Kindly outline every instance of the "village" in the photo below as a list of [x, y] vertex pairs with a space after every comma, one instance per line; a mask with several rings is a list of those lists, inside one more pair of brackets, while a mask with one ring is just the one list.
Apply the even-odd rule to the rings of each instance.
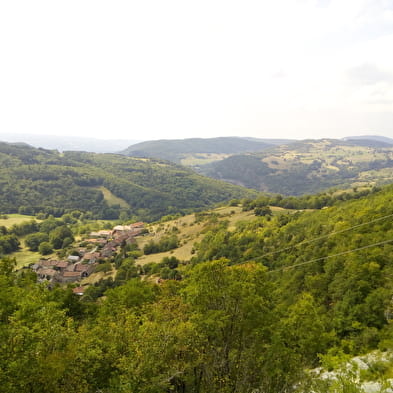
[[[29, 266], [37, 275], [38, 282], [47, 282], [53, 284], [61, 284], [76, 283], [89, 276], [95, 271], [96, 266], [100, 263], [104, 262], [116, 254], [122, 246], [136, 242], [135, 237], [144, 233], [144, 222], [138, 222], [128, 225], [117, 225], [111, 230], [102, 230], [95, 232], [91, 232], [87, 238], [80, 241], [79, 246], [75, 248], [73, 253], [69, 255], [64, 259], [41, 259], [36, 263]], [[78, 295], [83, 295], [83, 287], [77, 287], [72, 291]]]

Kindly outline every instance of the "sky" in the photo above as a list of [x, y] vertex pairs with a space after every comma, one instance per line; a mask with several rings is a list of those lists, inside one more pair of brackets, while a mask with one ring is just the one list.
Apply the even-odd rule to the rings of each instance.
[[137, 1], [67, 0], [14, 0], [0, 2], [0, 132], [58, 135], [70, 135], [108, 139], [119, 138], [140, 140], [227, 136], [247, 136], [265, 138], [317, 138], [372, 134], [393, 137], [393, 0], [237, 0], [142, 0]]

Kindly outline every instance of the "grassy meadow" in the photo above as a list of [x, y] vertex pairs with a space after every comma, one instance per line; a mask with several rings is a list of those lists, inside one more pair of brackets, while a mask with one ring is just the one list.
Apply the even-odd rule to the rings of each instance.
[[6, 226], [4, 227], [9, 228], [15, 224], [19, 224], [25, 221], [27, 221], [36, 218], [33, 216], [17, 214], [6, 214], [0, 216], [0, 226]]
[[107, 202], [109, 206], [119, 205], [120, 207], [125, 208], [129, 208], [130, 206], [125, 200], [114, 195], [110, 190], [103, 186], [99, 187], [96, 188], [99, 190], [103, 193], [104, 198]]

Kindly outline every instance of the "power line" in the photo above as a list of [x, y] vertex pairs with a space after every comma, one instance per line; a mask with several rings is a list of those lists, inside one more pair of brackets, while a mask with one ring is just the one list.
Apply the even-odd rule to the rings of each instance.
[[[393, 239], [389, 239], [391, 240], [388, 240], [372, 244], [356, 248], [356, 249], [349, 250], [334, 254], [310, 260], [293, 265], [282, 267], [276, 269], [270, 270], [266, 273], [270, 273], [278, 271], [287, 270], [301, 266], [313, 263], [318, 261], [335, 257], [345, 255], [350, 253], [355, 252], [369, 248], [386, 244], [393, 242]], [[251, 261], [246, 261], [249, 262]]]
[[[289, 266], [285, 266], [267, 271], [266, 274], [272, 273], [280, 271], [284, 271], [292, 269], [301, 266], [313, 263], [318, 261], [348, 254], [355, 252], [373, 247], [384, 245], [393, 242], [393, 238], [385, 241], [375, 243], [368, 245], [345, 251], [338, 253], [322, 257], [317, 258]], [[248, 260], [237, 263], [232, 266], [237, 266], [249, 263], [254, 262], [256, 258]]]
[[[325, 235], [309, 240], [304, 241], [294, 245], [275, 251], [264, 254], [264, 255], [235, 264], [235, 266], [249, 263], [254, 262], [258, 259], [262, 258], [266, 256], [289, 250], [304, 244], [306, 244], [322, 239], [338, 234], [346, 232], [356, 228], [360, 227], [376, 222], [392, 217], [393, 217], [393, 213], [389, 215], [385, 216], [374, 219], [364, 223], [358, 224], [348, 228]], [[313, 259], [293, 265], [287, 266], [282, 267], [267, 271], [266, 273], [271, 273], [279, 271], [288, 270], [301, 266], [313, 263], [322, 260], [344, 255], [377, 246], [388, 244], [393, 242], [393, 239], [389, 239], [384, 241], [371, 244], [353, 249], [330, 255]]]
[[264, 257], [292, 249], [298, 247], [302, 245], [307, 244], [339, 234], [344, 233], [351, 230], [373, 223], [389, 218], [393, 217], [393, 213], [389, 215], [385, 216], [374, 219], [364, 223], [358, 224], [348, 228], [330, 233], [329, 234], [320, 236], [313, 239], [303, 241], [299, 243], [292, 246], [289, 246], [279, 250], [269, 252], [262, 255], [258, 257], [254, 258], [255, 259], [263, 258]]

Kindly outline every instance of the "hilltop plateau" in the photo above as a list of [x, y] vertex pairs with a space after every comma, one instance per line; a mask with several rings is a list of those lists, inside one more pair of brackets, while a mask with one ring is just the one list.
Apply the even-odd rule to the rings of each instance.
[[220, 160], [235, 154], [260, 151], [276, 145], [293, 142], [291, 140], [279, 139], [266, 139], [235, 137], [221, 137], [217, 138], [194, 138], [174, 140], [161, 140], [147, 141], [135, 144], [122, 151], [121, 154], [134, 157], [146, 157], [163, 159], [180, 164], [193, 167]]

